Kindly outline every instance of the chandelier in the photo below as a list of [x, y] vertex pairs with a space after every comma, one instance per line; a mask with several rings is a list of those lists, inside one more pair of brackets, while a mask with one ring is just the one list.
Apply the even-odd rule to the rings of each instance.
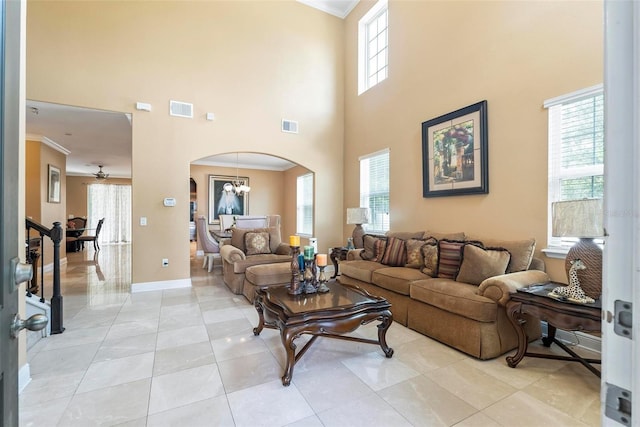
[[239, 153], [236, 153], [236, 178], [233, 182], [233, 187], [232, 191], [233, 191], [239, 196], [250, 191], [251, 188], [247, 185], [246, 185], [244, 180], [240, 180], [239, 177], [238, 169], [239, 161]]

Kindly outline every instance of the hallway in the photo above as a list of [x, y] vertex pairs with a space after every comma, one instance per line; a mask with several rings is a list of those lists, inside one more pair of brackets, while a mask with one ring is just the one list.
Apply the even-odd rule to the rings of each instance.
[[[20, 426], [56, 426], [286, 426], [399, 426], [403, 425], [456, 426], [599, 426], [599, 379], [581, 366], [562, 361], [525, 358], [515, 370], [507, 367], [503, 356], [486, 362], [474, 359], [397, 324], [392, 324], [386, 339], [396, 354], [387, 360], [378, 347], [370, 345], [326, 339], [318, 340], [296, 366], [291, 387], [282, 387], [280, 380], [284, 355], [278, 332], [266, 329], [256, 338], [251, 331], [258, 318], [254, 307], [241, 295], [232, 295], [223, 283], [220, 267], [209, 273], [202, 266], [202, 259], [191, 256], [192, 288], [130, 294], [130, 245], [104, 245], [94, 263], [92, 248], [68, 255], [68, 263], [61, 268], [65, 333], [43, 339], [27, 352], [32, 380], [20, 396]], [[374, 338], [377, 333], [375, 323], [359, 328], [358, 334]], [[535, 350], [545, 350], [538, 342]]]

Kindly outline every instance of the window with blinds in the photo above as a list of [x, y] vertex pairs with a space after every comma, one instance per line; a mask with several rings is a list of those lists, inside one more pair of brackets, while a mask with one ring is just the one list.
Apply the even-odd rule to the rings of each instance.
[[551, 203], [558, 201], [577, 200], [587, 198], [602, 198], [604, 190], [604, 100], [602, 84], [546, 101], [543, 105], [548, 108], [549, 120], [549, 183], [548, 187], [549, 223], [548, 241], [550, 246], [564, 246], [560, 238], [551, 236]]
[[387, 0], [380, 0], [360, 19], [359, 24], [359, 36], [358, 34], [359, 46], [358, 56], [359, 64], [359, 80], [358, 93], [359, 95], [387, 78], [388, 74], [388, 7]]
[[304, 235], [311, 236], [313, 233], [313, 173], [297, 176], [297, 210], [296, 233], [300, 235]]
[[383, 151], [364, 156], [360, 158], [360, 206], [369, 208], [371, 216], [369, 224], [363, 224], [363, 228], [368, 232], [382, 233], [389, 230], [389, 149]]

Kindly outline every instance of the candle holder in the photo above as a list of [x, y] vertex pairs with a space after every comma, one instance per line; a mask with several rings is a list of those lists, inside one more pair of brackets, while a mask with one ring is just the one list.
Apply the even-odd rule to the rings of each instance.
[[320, 293], [325, 293], [330, 291], [330, 290], [326, 284], [327, 280], [325, 275], [324, 270], [326, 266], [318, 266], [318, 267], [320, 271], [318, 277], [318, 284], [317, 291]]
[[298, 258], [299, 250], [299, 246], [291, 246], [292, 257], [291, 264], [291, 278], [290, 285], [288, 291], [289, 295], [299, 295], [303, 293], [304, 288], [301, 284], [300, 275], [300, 271]]
[[317, 292], [315, 276], [313, 272], [315, 269], [315, 263], [313, 259], [305, 259], [304, 283], [303, 287], [304, 289], [304, 293], [308, 294], [312, 294]]

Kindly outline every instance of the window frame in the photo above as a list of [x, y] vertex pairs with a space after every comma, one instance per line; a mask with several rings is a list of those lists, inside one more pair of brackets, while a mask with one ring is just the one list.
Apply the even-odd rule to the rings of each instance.
[[[361, 225], [366, 233], [382, 234], [390, 230], [390, 154], [390, 150], [387, 148], [382, 150], [359, 157], [360, 175], [360, 207], [365, 207], [370, 209], [370, 223]], [[377, 228], [377, 224], [375, 221], [377, 213], [376, 209], [370, 205], [370, 199], [372, 194], [370, 186], [370, 176], [372, 172], [369, 161], [382, 156], [386, 156], [387, 160], [386, 169], [387, 180], [386, 185], [386, 191], [375, 193], [379, 196], [386, 195], [387, 201], [387, 212], [383, 213], [383, 217], [381, 223], [382, 228]], [[386, 219], [384, 216], [386, 213]]]
[[[380, 0], [358, 21], [358, 95], [360, 95], [388, 78], [389, 59], [388, 55], [389, 47], [389, 23], [388, 0]], [[369, 65], [371, 58], [369, 47], [370, 42], [369, 35], [372, 24], [377, 21], [380, 16], [386, 13], [386, 26], [383, 31], [387, 32], [384, 47], [377, 49], [377, 54], [385, 50], [383, 66], [377, 67], [376, 74], [384, 69], [385, 73], [384, 78], [377, 80], [375, 84], [370, 84], [370, 69]], [[378, 31], [376, 38], [377, 41], [382, 31]]]
[[[308, 237], [313, 236], [314, 208], [313, 192], [314, 182], [314, 174], [310, 172], [296, 177], [296, 234], [301, 236]], [[305, 224], [305, 214], [304, 209], [306, 208], [310, 209], [311, 215], [309, 224]], [[304, 226], [309, 225], [309, 230]], [[305, 190], [309, 192], [305, 195]], [[305, 188], [308, 184], [309, 188]]]
[[[587, 99], [605, 95], [603, 85], [599, 84], [560, 96], [546, 100], [543, 105], [548, 111], [548, 174], [547, 219], [547, 247], [542, 251], [550, 258], [565, 258], [569, 248], [579, 239], [575, 238], [562, 238], [552, 236], [552, 202], [564, 200], [560, 197], [560, 179], [565, 178], [575, 178], [604, 175], [604, 161], [600, 164], [567, 168], [561, 168], [561, 140], [557, 137], [560, 133], [556, 129], [557, 125], [562, 125], [560, 114], [557, 107]], [[602, 239], [594, 239], [597, 243], [602, 244]]]

